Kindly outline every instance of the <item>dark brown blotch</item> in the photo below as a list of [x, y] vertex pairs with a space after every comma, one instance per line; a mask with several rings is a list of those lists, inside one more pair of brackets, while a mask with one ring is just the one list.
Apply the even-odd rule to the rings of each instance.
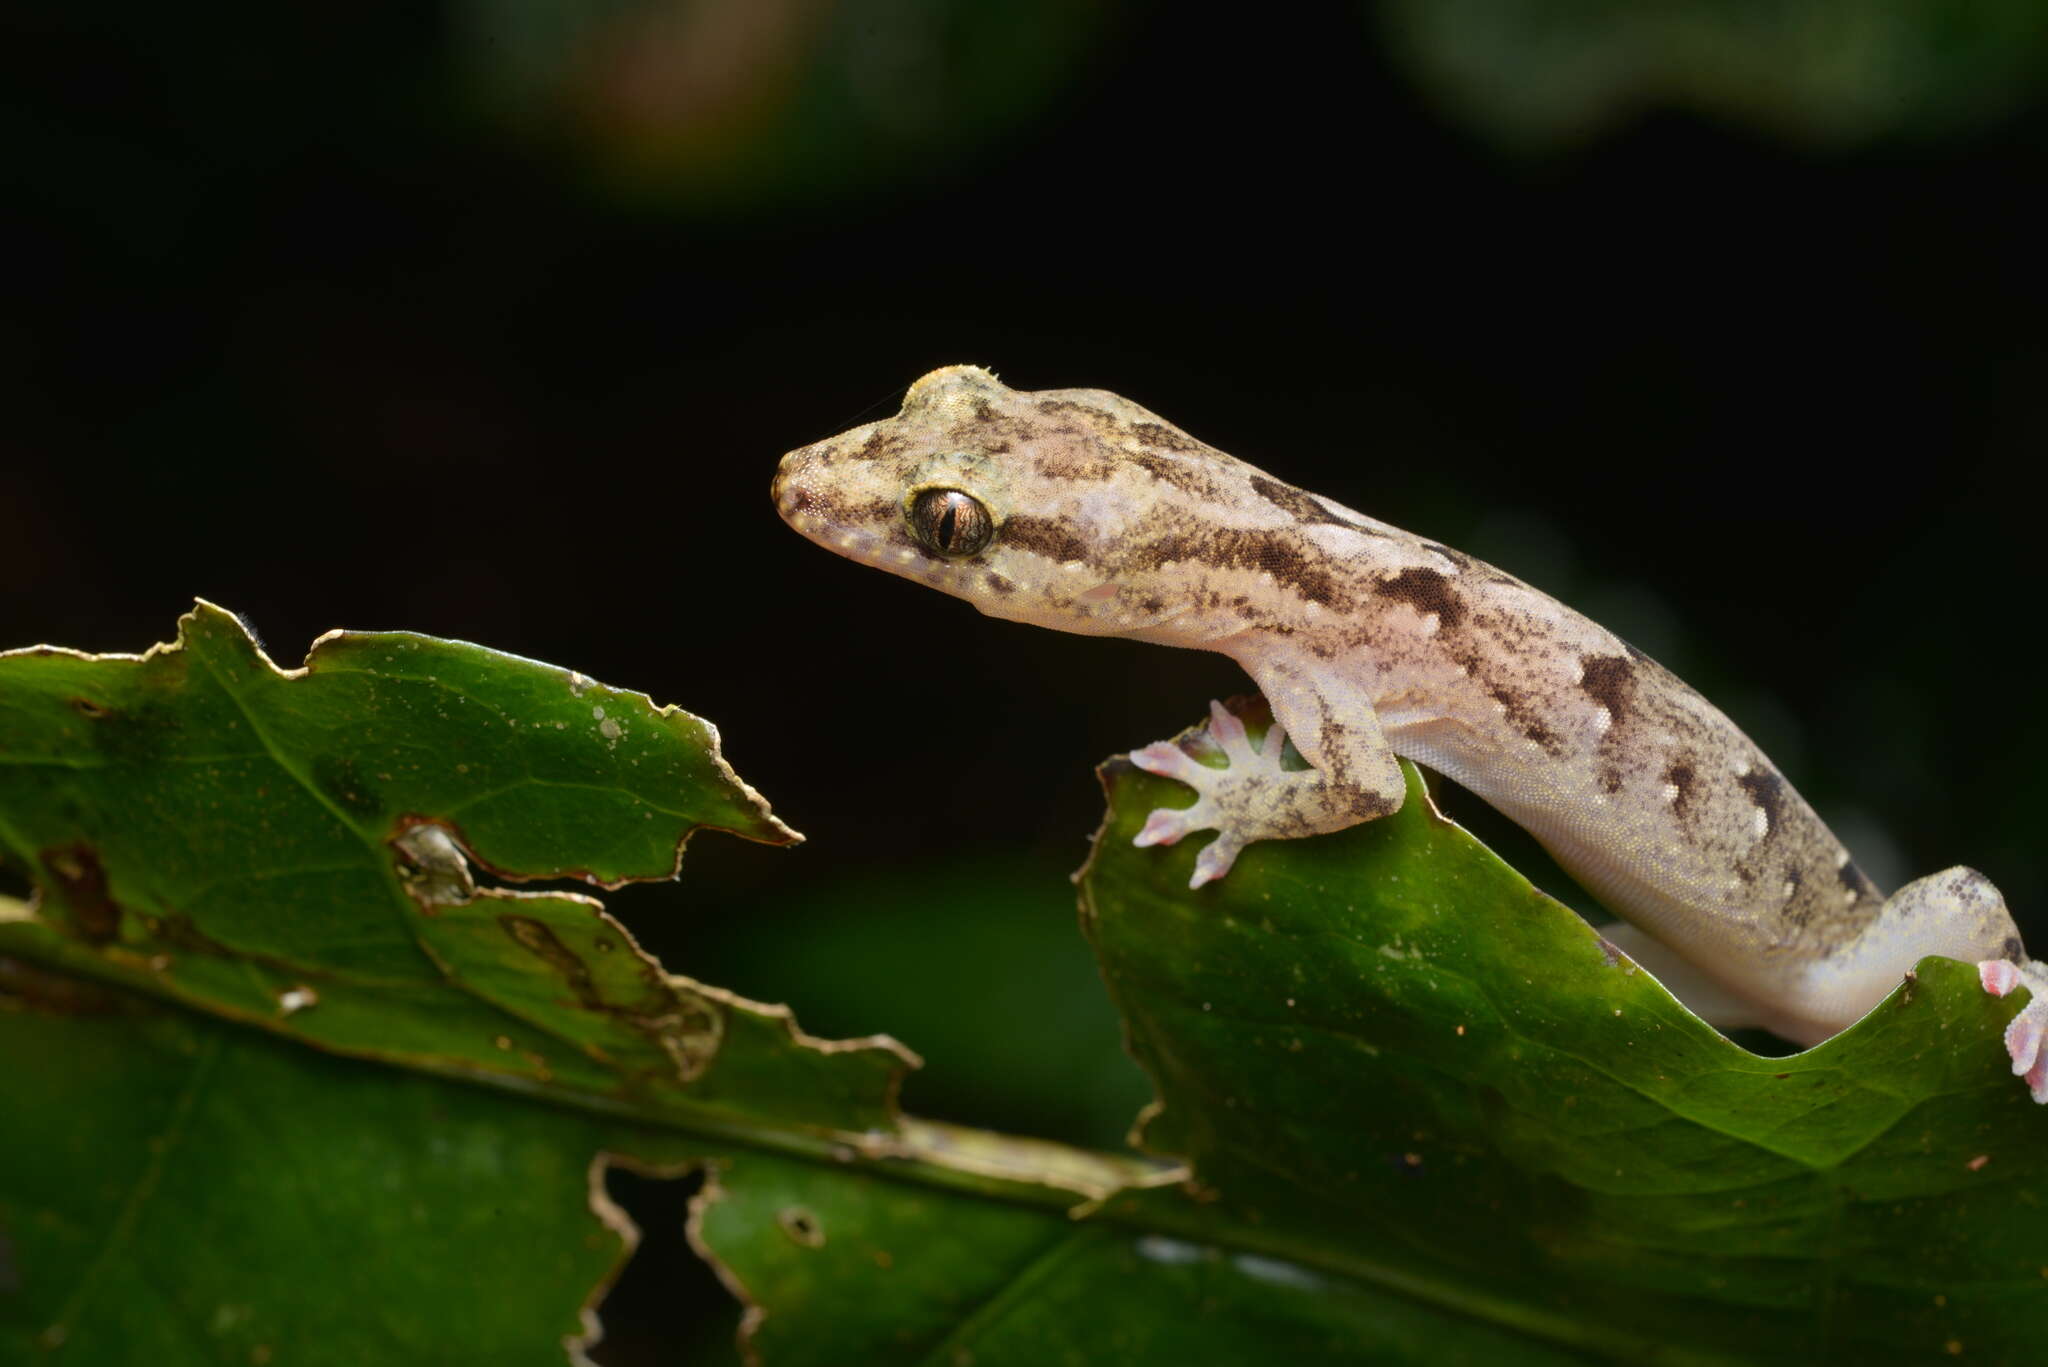
[[1423, 549], [1438, 555], [1449, 561], [1461, 571], [1469, 570], [1480, 563], [1471, 556], [1439, 543], [1431, 542], [1423, 542]]
[[1182, 462], [1153, 452], [1141, 451], [1128, 454], [1127, 461], [1159, 481], [1189, 495], [1206, 497], [1214, 493], [1211, 483], [1203, 473]]
[[1664, 771], [1663, 780], [1676, 790], [1672, 805], [1674, 812], [1681, 821], [1686, 819], [1696, 795], [1698, 780], [1697, 771], [1691, 763], [1681, 760], [1673, 763]]
[[82, 842], [48, 848], [39, 852], [40, 862], [49, 875], [60, 898], [70, 911], [72, 922], [87, 941], [97, 944], [112, 940], [119, 929], [121, 910], [111, 895], [107, 876], [94, 848]]
[[1255, 491], [1273, 505], [1305, 525], [1314, 524], [1336, 525], [1357, 529], [1358, 524], [1334, 514], [1314, 496], [1302, 490], [1262, 475], [1250, 475], [1250, 483]]
[[1196, 537], [1179, 531], [1168, 531], [1132, 550], [1127, 564], [1133, 570], [1156, 569], [1170, 563], [1211, 565], [1219, 568], [1263, 571], [1304, 599], [1335, 609], [1346, 609], [1350, 605], [1336, 577], [1324, 567], [1320, 556], [1300, 546], [1291, 537], [1268, 532], [1216, 527]]
[[1151, 445], [1167, 450], [1181, 452], [1196, 452], [1205, 449], [1202, 444], [1176, 429], [1161, 423], [1147, 422], [1138, 422], [1131, 425], [1130, 430], [1134, 436]]
[[1838, 881], [1844, 890], [1854, 894], [1858, 900], [1881, 900], [1877, 888], [1870, 878], [1851, 860], [1841, 864], [1837, 871]]
[[1026, 550], [1058, 563], [1087, 560], [1091, 549], [1063, 519], [1017, 515], [1006, 519], [999, 531], [999, 539], [1007, 546]]
[[1467, 608], [1448, 577], [1437, 571], [1421, 567], [1407, 569], [1374, 585], [1374, 591], [1380, 595], [1409, 605], [1419, 612], [1436, 614], [1442, 630], [1454, 630], [1466, 620]]
[[1332, 609], [1350, 606], [1334, 576], [1321, 564], [1320, 557], [1311, 556], [1289, 541], [1278, 538], [1265, 538], [1265, 545], [1253, 554], [1247, 562], [1271, 573], [1276, 582], [1292, 589], [1304, 599]]
[[1538, 712], [1533, 699], [1530, 695], [1498, 682], [1485, 684], [1489, 696], [1502, 706], [1507, 719], [1528, 739], [1552, 754], [1561, 753], [1563, 747], [1559, 737], [1546, 724]]
[[1768, 824], [1767, 837], [1776, 833], [1780, 827], [1785, 783], [1781, 776], [1768, 769], [1758, 769], [1738, 777], [1737, 782], [1759, 809], [1764, 812]]
[[1613, 724], [1620, 725], [1629, 714], [1634, 681], [1634, 664], [1625, 656], [1594, 655], [1581, 658], [1582, 677], [1580, 686], [1587, 695], [1606, 709]]

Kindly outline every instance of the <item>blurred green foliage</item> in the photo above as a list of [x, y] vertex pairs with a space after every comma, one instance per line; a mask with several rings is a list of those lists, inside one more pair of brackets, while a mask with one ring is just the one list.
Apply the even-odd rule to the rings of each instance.
[[[904, 1105], [914, 1113], [1117, 1149], [1151, 1090], [1121, 1045], [1121, 1030], [1095, 963], [1076, 927], [1076, 891], [1059, 870], [1019, 854], [995, 849], [947, 860], [860, 867], [798, 888], [750, 915], [693, 915], [671, 936], [649, 925], [646, 942], [699, 976], [769, 1000], [789, 996], [809, 1029], [832, 1037], [886, 1032], [914, 1047], [925, 1064], [904, 1080]], [[793, 858], [833, 859], [827, 850], [806, 850]]]
[[2033, 0], [1558, 0], [1378, 0], [1383, 29], [1402, 62], [1448, 113], [1505, 143], [1533, 151], [1586, 139], [1653, 109], [1682, 109], [1729, 119], [1796, 142], [1841, 146], [1894, 136], [1925, 138], [1969, 130], [2015, 112], [2038, 93], [2048, 69], [2048, 6]]
[[1106, 0], [515, 0], [450, 0], [463, 62], [476, 99], [494, 118], [582, 159], [599, 182], [628, 198], [710, 209], [746, 207], [943, 178], [1000, 136], [1048, 110], [1124, 17], [1126, 6]]
[[[730, 210], [936, 181], [1051, 108], [1106, 58], [1141, 6], [1118, 0], [638, 0], [452, 0], [450, 9], [469, 92], [486, 116], [583, 165], [599, 184], [628, 199]], [[1845, 146], [1891, 136], [1936, 137], [1985, 125], [2026, 105], [2048, 75], [2048, 7], [2026, 0], [1738, 0], [1666, 0], [1380, 0], [1370, 5], [1394, 61], [1454, 119], [1525, 152], [1581, 142], [1653, 110], [1691, 110], [1804, 144]], [[1363, 23], [1357, 35], [1362, 64], [1373, 32]], [[1245, 13], [1240, 23], [1285, 22]]]

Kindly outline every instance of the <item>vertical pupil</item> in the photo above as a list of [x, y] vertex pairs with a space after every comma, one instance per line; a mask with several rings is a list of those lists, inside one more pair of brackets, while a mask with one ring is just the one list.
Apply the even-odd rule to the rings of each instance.
[[941, 546], [949, 547], [953, 544], [956, 518], [956, 508], [949, 502], [945, 508], [940, 521], [938, 531], [938, 540]]

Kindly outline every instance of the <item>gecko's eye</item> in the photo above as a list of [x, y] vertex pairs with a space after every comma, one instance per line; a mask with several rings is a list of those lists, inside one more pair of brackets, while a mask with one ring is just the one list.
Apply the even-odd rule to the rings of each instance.
[[993, 518], [985, 505], [967, 493], [951, 489], [926, 489], [915, 495], [909, 511], [909, 522], [913, 535], [920, 546], [933, 555], [949, 559], [964, 558], [978, 553], [987, 547], [995, 535]]

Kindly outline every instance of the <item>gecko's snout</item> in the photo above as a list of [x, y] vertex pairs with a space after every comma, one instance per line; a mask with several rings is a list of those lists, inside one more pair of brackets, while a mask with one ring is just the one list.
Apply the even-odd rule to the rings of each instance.
[[798, 478], [803, 462], [799, 459], [805, 454], [802, 450], [788, 453], [780, 460], [771, 487], [771, 496], [780, 515], [787, 521], [804, 512], [811, 500]]

